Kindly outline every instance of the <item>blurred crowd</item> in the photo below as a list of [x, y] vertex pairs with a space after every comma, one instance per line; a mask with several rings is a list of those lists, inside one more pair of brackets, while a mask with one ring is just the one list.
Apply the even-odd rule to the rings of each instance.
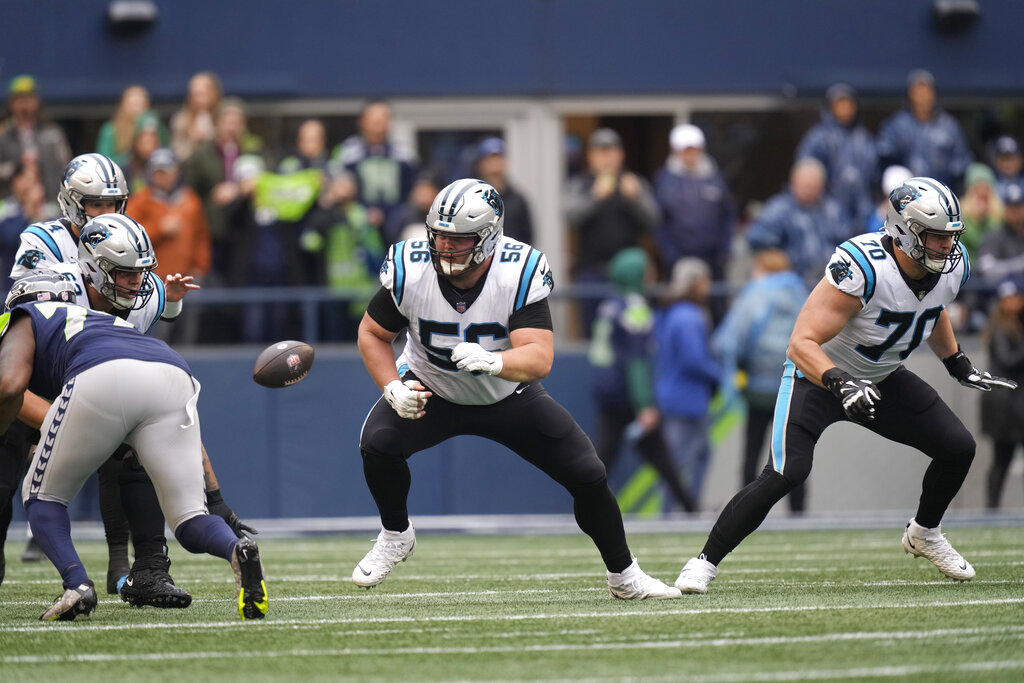
[[[689, 488], [669, 492], [681, 507], [697, 506], [709, 456], [706, 438], [713, 396], [743, 400], [748, 416], [743, 479], [753, 479], [768, 427], [788, 331], [806, 293], [818, 280], [835, 246], [851, 236], [881, 229], [889, 193], [909, 176], [929, 176], [948, 184], [960, 197], [973, 284], [951, 313], [957, 329], [985, 333], [1002, 374], [1019, 380], [1024, 280], [1024, 183], [1020, 142], [997, 129], [976, 157], [957, 119], [939, 106], [933, 74], [917, 69], [908, 75], [905, 107], [886, 117], [873, 133], [862, 121], [856, 89], [840, 82], [826, 90], [819, 119], [793, 149], [788, 185], [755, 207], [739, 208], [700, 127], [685, 122], [670, 129], [668, 159], [649, 178], [626, 167], [627, 151], [619, 131], [600, 126], [579, 142], [578, 163], [568, 169], [562, 211], [568, 246], [568, 281], [578, 288], [576, 334], [593, 341], [592, 355], [607, 367], [630, 366], [630, 400], [602, 406], [611, 453], [626, 432], [645, 434], [658, 422], [676, 465], [661, 457], [661, 441], [644, 449], [662, 471], [678, 465]], [[205, 288], [310, 286], [339, 294], [320, 305], [320, 341], [351, 341], [389, 244], [421, 236], [427, 207], [452, 174], [478, 176], [500, 191], [506, 208], [505, 233], [528, 243], [536, 237], [529, 202], [508, 178], [505, 142], [498, 136], [475, 140], [461, 153], [459, 170], [422, 167], [416, 151], [392, 139], [390, 103], [379, 99], [364, 103], [353, 135], [333, 142], [322, 119], [310, 118], [299, 125], [291, 151], [276, 154], [249, 130], [245, 101], [225, 94], [217, 74], [203, 71], [189, 79], [185, 101], [165, 120], [154, 109], [144, 85], [128, 86], [90, 149], [71, 149], [61, 127], [47, 118], [35, 79], [25, 74], [9, 80], [0, 132], [0, 261], [9, 271], [22, 229], [32, 223], [60, 216], [55, 200], [63, 169], [74, 153], [100, 152], [122, 166], [132, 191], [126, 212], [145, 226], [156, 248], [159, 275], [190, 274]], [[302, 334], [298, 307], [271, 297], [262, 305], [188, 307], [167, 337], [177, 343], [258, 343]], [[642, 254], [644, 291], [659, 293], [655, 301], [614, 280], [613, 263], [623, 253]], [[1020, 420], [987, 421], [984, 428], [1012, 455]], [[1005, 464], [991, 475], [990, 503], [997, 506]], [[636, 357], [648, 358], [648, 382], [637, 384]], [[802, 510], [802, 494], [794, 491], [792, 509]], [[606, 385], [598, 394], [615, 395]]]

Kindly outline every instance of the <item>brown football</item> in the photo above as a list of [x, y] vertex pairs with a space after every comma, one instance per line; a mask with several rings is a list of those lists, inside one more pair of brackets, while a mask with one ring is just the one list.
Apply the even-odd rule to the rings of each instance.
[[314, 358], [314, 350], [311, 345], [300, 341], [289, 340], [274, 343], [261, 352], [256, 361], [253, 372], [253, 380], [263, 386], [271, 388], [283, 388], [294, 384], [305, 378], [313, 364]]

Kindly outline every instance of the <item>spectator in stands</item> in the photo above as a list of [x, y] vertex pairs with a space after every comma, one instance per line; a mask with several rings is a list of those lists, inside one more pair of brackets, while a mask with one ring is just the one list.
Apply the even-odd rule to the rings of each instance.
[[247, 118], [244, 103], [236, 98], [225, 98], [216, 112], [216, 134], [213, 139], [202, 142], [184, 165], [184, 177], [186, 184], [193, 188], [202, 200], [210, 232], [213, 248], [213, 272], [218, 275], [227, 275], [229, 252], [235, 248], [227, 238], [228, 227], [227, 211], [229, 206], [246, 197], [234, 172], [235, 163], [243, 154], [249, 156], [262, 156], [262, 142], [247, 131]]
[[[1024, 444], [1024, 393], [1017, 391], [1010, 392], [990, 391], [981, 396], [981, 429], [993, 442], [993, 460], [988, 472], [986, 492], [986, 504], [989, 509], [999, 509], [1007, 474], [1018, 446]], [[985, 330], [991, 371], [1021, 384], [1024, 380], [1024, 278], [1019, 274], [1006, 280], [997, 288], [997, 301]]]
[[[343, 141], [335, 150], [332, 158], [337, 160], [356, 177], [359, 185], [359, 202], [367, 208], [367, 216], [371, 225], [379, 230], [395, 222], [388, 217], [399, 210], [411, 190], [417, 174], [418, 161], [414, 150], [390, 139], [390, 130], [392, 111], [390, 104], [384, 100], [372, 100], [364, 106], [359, 119], [359, 133]], [[389, 245], [397, 240], [397, 235], [385, 234], [384, 239]]]
[[1017, 184], [1011, 184], [1006, 187], [1004, 198], [1004, 221], [1001, 227], [988, 233], [980, 245], [976, 262], [976, 269], [989, 287], [994, 288], [1008, 278], [1024, 274], [1024, 186]]
[[[0, 196], [10, 195], [10, 182], [18, 165], [37, 167], [39, 180], [45, 188], [58, 187], [62, 178], [65, 167], [71, 158], [71, 151], [64, 133], [60, 126], [45, 117], [35, 79], [28, 75], [19, 75], [10, 80], [7, 93], [7, 118], [0, 136]], [[53, 203], [44, 211], [48, 215], [57, 215], [58, 208]]]
[[[347, 293], [345, 298], [328, 302], [323, 306], [323, 339], [333, 341], [351, 341], [355, 339], [359, 323], [366, 309], [367, 302], [376, 289], [379, 270], [387, 251], [379, 231], [369, 224], [366, 209], [358, 201], [358, 186], [351, 172], [334, 165], [333, 172], [328, 174], [323, 191], [307, 222], [307, 232], [303, 237], [303, 247], [319, 256], [315, 284], [327, 286], [331, 291]], [[421, 238], [426, 213], [425, 209], [420, 215], [417, 238]], [[435, 194], [435, 190], [427, 200], [427, 209]]]
[[670, 450], [689, 488], [688, 492], [696, 505], [700, 503], [701, 491], [711, 455], [708, 431], [710, 424], [709, 408], [711, 399], [722, 379], [722, 368], [711, 354], [709, 346], [710, 323], [706, 307], [711, 285], [710, 269], [703, 260], [685, 256], [674, 264], [663, 311], [659, 312], [656, 322], [655, 400], [662, 422], [664, 435]]
[[903, 166], [894, 165], [886, 168], [882, 174], [880, 186], [880, 199], [875, 209], [866, 222], [867, 232], [874, 232], [883, 230], [887, 211], [890, 204], [890, 193], [897, 187], [913, 176], [910, 170]]
[[491, 137], [481, 141], [475, 149], [475, 176], [491, 185], [501, 194], [505, 211], [504, 235], [531, 245], [534, 240], [534, 233], [532, 217], [527, 199], [508, 181], [507, 173], [506, 144], [501, 138]]
[[8, 197], [0, 199], [0, 269], [6, 269], [6, 273], [12, 269], [20, 244], [20, 237], [22, 230], [33, 223], [46, 220], [50, 218], [46, 213], [46, 192], [39, 178], [38, 169], [35, 165], [26, 165], [18, 161], [10, 183], [11, 193]]
[[[588, 141], [587, 170], [569, 179], [566, 190], [565, 204], [566, 216], [570, 229], [570, 251], [571, 269], [575, 282], [584, 285], [608, 284], [607, 269], [613, 256], [624, 248], [641, 246], [653, 253], [653, 232], [659, 216], [658, 205], [647, 182], [624, 167], [624, 152], [620, 136], [611, 128], [599, 128], [592, 133]], [[585, 296], [580, 303], [583, 336], [588, 337], [601, 296]]]
[[786, 254], [794, 271], [804, 278], [809, 287], [813, 287], [837, 245], [852, 235], [849, 225], [839, 204], [825, 193], [826, 172], [823, 164], [812, 156], [796, 161], [791, 171], [788, 190], [769, 199], [758, 219], [748, 230], [747, 238], [752, 251], [767, 248], [782, 249]]
[[[110, 158], [124, 169], [130, 164], [132, 147], [140, 117], [150, 112], [150, 95], [144, 86], [136, 84], [129, 86], [123, 91], [118, 105], [112, 118], [106, 121], [100, 128], [96, 145], [96, 151]], [[154, 115], [152, 115], [158, 124], [159, 145], [164, 146], [169, 142], [168, 132]]]
[[[144, 226], [152, 242], [158, 264], [154, 271], [163, 281], [168, 274], [193, 275], [195, 284], [201, 284], [210, 267], [211, 257], [210, 235], [200, 199], [191, 188], [183, 184], [177, 159], [169, 148], [161, 148], [152, 152], [147, 165], [148, 182], [144, 188], [129, 198], [126, 213]], [[197, 338], [198, 308], [186, 305], [174, 325], [157, 326], [157, 335], [169, 343], [193, 344]]]
[[679, 472], [668, 451], [661, 429], [659, 412], [654, 401], [652, 359], [654, 348], [654, 314], [645, 296], [645, 285], [656, 280], [656, 271], [643, 248], [631, 247], [621, 251], [613, 257], [609, 267], [609, 276], [616, 293], [601, 302], [594, 325], [588, 356], [592, 369], [593, 395], [597, 411], [597, 431], [595, 446], [598, 456], [609, 471], [618, 457], [625, 436], [642, 456], [657, 470], [672, 500], [682, 510], [695, 511], [695, 505], [682, 484]]
[[848, 84], [836, 83], [827, 90], [820, 121], [807, 132], [797, 148], [796, 160], [809, 156], [820, 160], [825, 167], [827, 178], [826, 193], [839, 203], [846, 215], [846, 220], [852, 224], [863, 225], [874, 208], [873, 190], [879, 179], [878, 159], [874, 137], [860, 121], [855, 90]]
[[[738, 294], [725, 317], [712, 336], [711, 348], [723, 367], [723, 389], [730, 393], [742, 392], [747, 408], [741, 487], [756, 479], [762, 460], [763, 445], [773, 418], [775, 405], [782, 377], [788, 343], [798, 314], [809, 292], [801, 277], [791, 270], [785, 252], [778, 249], [764, 249], [755, 253], [752, 277]], [[789, 493], [790, 510], [801, 513], [805, 506], [805, 485], [801, 484]]]
[[220, 106], [223, 95], [223, 89], [219, 78], [214, 72], [204, 71], [196, 74], [189, 80], [187, 97], [184, 106], [171, 117], [171, 147], [180, 163], [186, 162], [199, 145], [213, 139], [216, 134], [216, 113]]
[[878, 154], [883, 165], [901, 164], [910, 169], [915, 176], [933, 177], [956, 191], [961, 187], [964, 174], [973, 157], [960, 125], [952, 115], [937, 106], [934, 79], [931, 73], [918, 68], [910, 73], [907, 80], [908, 107], [892, 115], [881, 124], [878, 139]]
[[1000, 197], [1004, 193], [1006, 186], [1013, 183], [1021, 183], [1022, 158], [1021, 150], [1018, 142], [1014, 137], [1007, 135], [1002, 135], [993, 142], [991, 155], [993, 168], [996, 176], [996, 189]]
[[431, 170], [423, 170], [418, 173], [411, 192], [399, 210], [392, 212], [389, 216], [388, 222], [380, 232], [382, 241], [386, 246], [402, 240], [423, 240], [423, 222], [433, 200], [436, 195], [445, 184], [442, 175], [438, 172]]
[[[724, 281], [730, 255], [735, 219], [735, 206], [714, 160], [705, 151], [705, 136], [700, 128], [691, 124], [681, 124], [674, 127], [670, 134], [670, 154], [665, 164], [657, 173], [654, 180], [654, 192], [661, 211], [661, 222], [656, 233], [658, 252], [663, 267], [669, 273], [674, 263], [681, 257], [697, 257], [709, 264], [713, 281]], [[724, 314], [724, 300], [712, 300], [712, 316], [717, 322]]]
[[148, 161], [153, 152], [161, 147], [161, 132], [162, 125], [156, 115], [151, 112], [146, 112], [137, 118], [127, 163], [123, 168], [128, 185], [132, 193], [142, 190], [146, 186], [148, 179]]
[[282, 160], [278, 166], [278, 174], [284, 174], [293, 173], [301, 170], [312, 169], [324, 170], [328, 161], [326, 135], [326, 130], [322, 121], [315, 119], [308, 119], [299, 126], [296, 137], [296, 146], [294, 152]]
[[980, 163], [972, 163], [965, 173], [964, 192], [960, 197], [962, 219], [966, 229], [960, 240], [967, 249], [970, 260], [975, 261], [978, 255], [978, 249], [985, 235], [1003, 224], [1003, 204], [995, 189], [996, 178], [993, 172], [987, 165]]

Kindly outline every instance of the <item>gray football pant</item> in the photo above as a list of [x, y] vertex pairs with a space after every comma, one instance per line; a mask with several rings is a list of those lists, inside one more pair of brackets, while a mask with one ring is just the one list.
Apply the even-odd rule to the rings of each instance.
[[41, 438], [23, 484], [23, 502], [36, 498], [68, 505], [84, 483], [121, 443], [127, 443], [135, 450], [141, 463], [153, 481], [164, 516], [172, 530], [188, 519], [206, 513], [200, 427], [196, 406], [200, 384], [186, 372], [170, 364], [118, 358], [90, 368], [68, 382], [49, 410], [41, 427]]

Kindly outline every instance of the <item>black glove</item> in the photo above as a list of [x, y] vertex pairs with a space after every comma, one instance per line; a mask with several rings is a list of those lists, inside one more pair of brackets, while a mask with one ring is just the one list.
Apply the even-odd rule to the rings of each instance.
[[950, 375], [959, 381], [961, 385], [982, 391], [991, 391], [992, 387], [1003, 387], [1011, 390], [1017, 388], [1017, 383], [1008, 379], [993, 376], [989, 373], [977, 370], [958, 346], [958, 352], [944, 359], [943, 363]]
[[875, 405], [881, 398], [880, 389], [870, 381], [865, 379], [856, 379], [848, 373], [834, 367], [822, 374], [822, 384], [840, 399], [845, 414], [852, 420], [859, 422], [868, 422], [873, 420], [875, 416]]
[[235, 535], [241, 538], [247, 534], [258, 534], [258, 531], [242, 522], [224, 500], [219, 488], [206, 492], [207, 506], [210, 514], [216, 515], [224, 519], [231, 528]]

